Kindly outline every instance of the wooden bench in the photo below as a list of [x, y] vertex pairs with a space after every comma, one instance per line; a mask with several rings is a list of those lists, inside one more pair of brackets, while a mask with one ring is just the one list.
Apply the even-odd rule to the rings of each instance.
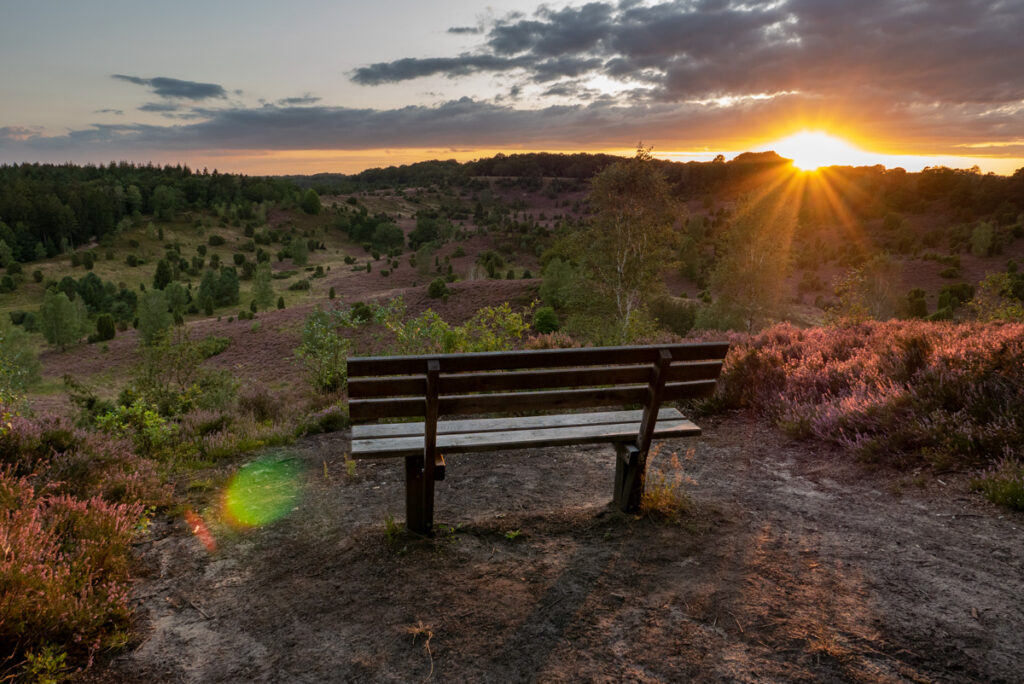
[[[652, 440], [700, 435], [700, 428], [684, 418], [675, 408], [662, 407], [663, 402], [711, 396], [729, 343], [703, 342], [665, 345], [407, 356], [349, 358], [347, 363], [350, 419], [355, 423], [388, 419], [422, 418], [421, 422], [355, 424], [352, 430], [352, 458], [405, 457], [406, 525], [415, 532], [429, 535], [433, 522], [434, 481], [445, 479], [444, 454], [579, 444], [610, 443], [616, 446], [617, 458], [614, 501], [624, 511], [635, 511], [640, 504], [648, 450]], [[579, 413], [566, 409], [633, 405], [643, 409]], [[466, 419], [461, 417], [557, 410], [557, 414]], [[440, 415], [459, 419], [439, 421]]]

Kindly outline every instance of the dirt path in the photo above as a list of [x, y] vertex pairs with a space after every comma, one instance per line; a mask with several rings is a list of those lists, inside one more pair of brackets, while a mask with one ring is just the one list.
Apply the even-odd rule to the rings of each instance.
[[[449, 459], [449, 479], [437, 487], [437, 518], [445, 524], [435, 541], [385, 539], [384, 516], [403, 517], [401, 475], [398, 462], [360, 462], [355, 479], [347, 478], [340, 456], [347, 447], [347, 434], [321, 436], [279, 453], [306, 465], [308, 483], [300, 503], [286, 519], [261, 529], [232, 535], [214, 527], [219, 549], [209, 554], [181, 521], [160, 521], [139, 549], [150, 574], [138, 583], [142, 639], [88, 678], [127, 681], [688, 681], [1019, 681], [1024, 667], [1024, 516], [986, 507], [952, 480], [930, 492], [912, 486], [897, 494], [893, 474], [872, 473], [740, 416], [708, 421], [686, 470], [695, 479], [693, 511], [677, 525], [615, 514], [607, 507], [613, 479], [613, 450], [602, 447], [459, 456]], [[694, 441], [666, 445], [684, 450]]]

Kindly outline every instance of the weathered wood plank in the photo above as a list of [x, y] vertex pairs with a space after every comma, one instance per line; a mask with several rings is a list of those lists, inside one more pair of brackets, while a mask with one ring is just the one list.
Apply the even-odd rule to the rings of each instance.
[[349, 401], [349, 414], [351, 420], [364, 420], [386, 418], [419, 417], [424, 416], [426, 411], [426, 402], [423, 396], [416, 398], [364, 399]]
[[348, 381], [348, 394], [350, 399], [364, 399], [403, 396], [423, 396], [426, 391], [426, 379], [423, 375], [375, 378], [355, 378]]
[[[587, 368], [532, 370], [506, 373], [494, 372], [465, 373], [441, 375], [439, 389], [441, 395], [520, 390], [533, 390], [607, 385], [642, 384], [648, 380], [651, 365], [624, 365]], [[426, 392], [425, 375], [354, 378], [349, 381], [348, 391], [350, 399], [363, 399], [405, 396], [421, 396]], [[666, 377], [669, 382], [688, 381], [717, 378], [721, 369], [722, 361], [673, 363]]]
[[[469, 432], [483, 432], [521, 430], [529, 429], [639, 422], [642, 417], [642, 410], [602, 412], [515, 417], [452, 420], [438, 422], [438, 434], [449, 434]], [[352, 427], [352, 439], [369, 439], [385, 437], [422, 436], [424, 432], [424, 422], [411, 422], [407, 423], [357, 425]], [[658, 421], [678, 419], [682, 420], [683, 416], [676, 408], [662, 407], [658, 414]]]
[[[640, 422], [554, 428], [475, 433], [437, 434], [437, 450], [445, 454], [520, 448], [529, 448], [578, 444], [632, 442], [636, 437]], [[424, 442], [422, 436], [364, 440], [352, 440], [352, 458], [396, 457], [422, 454]], [[667, 420], [658, 422], [653, 435], [653, 439], [662, 439], [700, 435], [700, 428], [687, 420]]]
[[486, 391], [490, 392], [520, 390], [534, 390], [605, 385], [638, 384], [645, 382], [650, 369], [648, 365], [600, 366], [589, 368], [578, 368], [533, 370], [513, 372], [484, 372], [442, 375], [441, 388], [442, 395], [463, 394]]
[[662, 401], [677, 401], [689, 399], [706, 398], [713, 395], [716, 387], [716, 379], [676, 383], [670, 383], [665, 386], [662, 397]]
[[498, 412], [544, 410], [559, 410], [571, 408], [591, 407], [612, 405], [639, 404], [645, 402], [647, 395], [647, 385], [594, 388], [533, 392], [457, 395], [441, 397], [440, 401], [441, 413], [448, 416]]
[[566, 349], [411, 356], [353, 357], [348, 360], [348, 378], [388, 375], [411, 375], [424, 373], [427, 360], [436, 358], [440, 363], [440, 372], [445, 373], [523, 369], [615, 364], [647, 364], [655, 362], [660, 348], [669, 349], [674, 361], [692, 361], [724, 358], [728, 350], [728, 342], [699, 342], [664, 345]]
[[668, 383], [679, 382], [686, 382], [700, 380], [715, 380], [720, 376], [723, 361], [719, 360], [714, 361], [699, 361], [693, 362], [673, 363], [668, 372], [666, 379]]

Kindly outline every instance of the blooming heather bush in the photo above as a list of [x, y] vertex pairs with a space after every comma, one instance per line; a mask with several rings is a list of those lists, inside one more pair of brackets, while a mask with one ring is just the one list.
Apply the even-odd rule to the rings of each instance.
[[97, 497], [85, 500], [46, 491], [36, 492], [31, 479], [13, 475], [7, 467], [0, 471], [0, 584], [0, 650], [14, 654], [15, 663], [26, 653], [36, 652], [49, 644], [57, 644], [73, 655], [90, 659], [98, 648], [117, 643], [129, 620], [127, 577], [128, 548], [134, 527], [142, 512], [140, 504], [110, 504]]
[[797, 436], [812, 436], [851, 448], [866, 459], [902, 462], [924, 457], [938, 468], [986, 464], [1001, 456], [1018, 457], [1024, 452], [1024, 325], [989, 323], [956, 324], [913, 321], [867, 322], [849, 327], [801, 329], [783, 323], [754, 336], [733, 335], [718, 393], [706, 408], [754, 407]]
[[126, 586], [130, 536], [145, 506], [168, 504], [171, 489], [162, 483], [153, 463], [137, 456], [127, 441], [79, 430], [64, 419], [43, 416], [39, 418], [14, 417], [0, 439], [0, 649], [15, 656], [0, 666], [0, 680], [4, 677], [3, 667], [17, 667], [23, 656], [29, 660], [24, 674], [47, 663], [62, 663], [69, 654], [68, 665], [84, 664], [96, 649], [120, 641], [129, 615]]

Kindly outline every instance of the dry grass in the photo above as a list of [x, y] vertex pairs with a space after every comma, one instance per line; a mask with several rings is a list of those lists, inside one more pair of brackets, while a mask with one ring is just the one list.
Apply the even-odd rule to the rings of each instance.
[[[693, 502], [682, 486], [695, 484], [694, 480], [685, 474], [679, 455], [674, 452], [667, 457], [659, 459], [661, 444], [652, 448], [648, 457], [648, 464], [641, 504], [641, 510], [644, 514], [675, 521], [680, 515], [689, 511]], [[695, 451], [691, 448], [686, 453], [683, 460], [688, 461], [692, 460]]]
[[424, 649], [428, 656], [430, 664], [430, 668], [427, 675], [423, 681], [427, 681], [432, 677], [434, 666], [430, 644], [431, 639], [435, 636], [429, 625], [424, 624], [422, 620], [418, 620], [416, 624], [404, 627], [405, 632], [412, 635], [414, 645], [418, 638], [424, 638]]

